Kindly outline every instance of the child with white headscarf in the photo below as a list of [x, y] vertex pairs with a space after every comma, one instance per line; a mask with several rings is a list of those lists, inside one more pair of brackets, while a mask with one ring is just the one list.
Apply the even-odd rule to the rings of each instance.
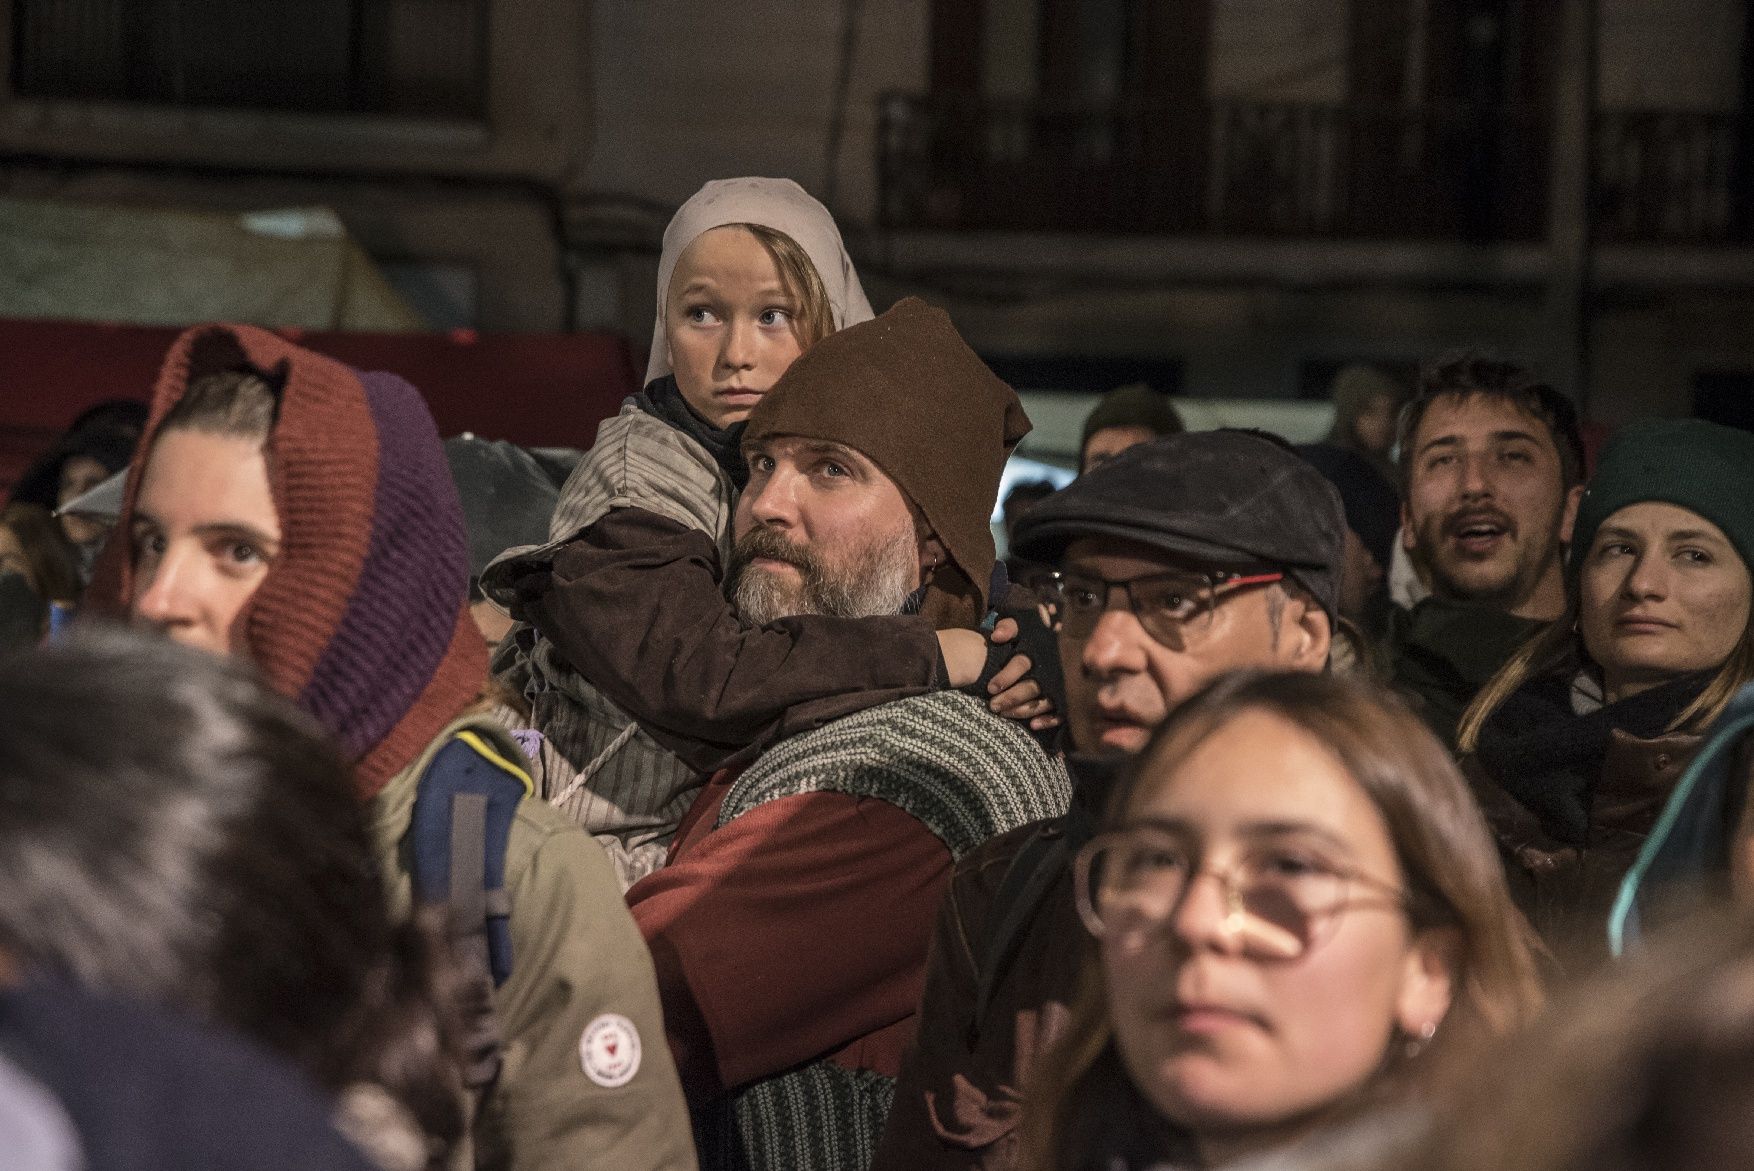
[[[806, 617], [756, 629], [737, 619], [726, 602], [721, 613], [681, 614], [667, 583], [679, 564], [721, 582], [737, 492], [748, 475], [738, 446], [747, 414], [797, 356], [825, 334], [874, 316], [828, 210], [788, 179], [741, 178], [709, 182], [678, 211], [665, 232], [657, 282], [657, 314], [646, 387], [601, 427], [595, 444], [565, 486], [551, 522], [548, 545], [505, 553], [483, 576], [483, 592], [521, 619], [495, 657], [496, 674], [530, 703], [532, 724], [543, 734], [538, 771], [543, 792], [606, 845], [626, 887], [662, 865], [672, 838], [705, 773], [785, 730], [787, 713], [809, 701], [814, 723], [889, 699], [974, 680], [986, 660], [986, 643], [970, 631], [936, 632], [917, 614], [862, 619], [871, 632], [851, 655], [845, 638]], [[587, 677], [575, 668], [597, 622], [647, 630], [677, 622], [699, 624], [698, 652], [716, 686], [681, 685], [666, 662], [641, 663], [625, 678]], [[566, 581], [588, 574], [594, 598], [613, 598], [587, 621], [543, 621], [543, 600]], [[845, 696], [844, 706], [822, 707], [823, 696]], [[945, 652], [954, 653], [954, 681]]]

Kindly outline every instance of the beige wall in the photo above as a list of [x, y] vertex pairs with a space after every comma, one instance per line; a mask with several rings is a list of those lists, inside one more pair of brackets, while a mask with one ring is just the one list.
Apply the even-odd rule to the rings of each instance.
[[[1539, 287], [1443, 292], [1401, 288], [1298, 290], [1260, 288], [1222, 289], [1186, 287], [1058, 294], [1016, 304], [926, 290], [924, 294], [948, 309], [973, 345], [991, 354], [1087, 354], [1106, 357], [1170, 357], [1182, 360], [1182, 392], [1193, 397], [1288, 396], [1296, 393], [1303, 361], [1360, 357], [1417, 362], [1449, 350], [1476, 347], [1541, 367], [1544, 348]], [[1594, 316], [1591, 416], [1611, 426], [1639, 416], [1688, 414], [1695, 373], [1713, 368], [1754, 370], [1754, 289], [1647, 292], [1609, 291]], [[892, 281], [870, 280], [874, 301], [885, 304], [904, 289]]]
[[57, 168], [13, 168], [0, 170], [0, 193], [37, 198], [56, 198], [93, 203], [240, 211], [320, 204], [334, 208], [351, 234], [370, 255], [384, 260], [466, 268], [473, 276], [477, 308], [474, 325], [491, 331], [552, 331], [567, 328], [562, 256], [553, 227], [553, 215], [542, 201], [516, 187], [444, 185], [239, 176], [223, 180], [169, 172], [147, 172], [112, 165], [64, 171]]
[[[821, 197], [830, 186], [827, 150], [841, 39], [843, 4], [758, 0], [732, 5], [706, 0], [660, 0], [650, 3], [603, 0], [593, 6], [593, 100], [597, 129], [586, 167], [594, 191], [641, 196], [674, 207], [709, 179], [749, 174], [790, 177]], [[836, 212], [850, 221], [869, 222], [875, 214], [877, 99], [884, 90], [924, 91], [928, 63], [927, 0], [868, 0], [861, 8], [842, 142], [834, 168]]]
[[1650, 108], [1727, 111], [1735, 108], [1739, 95], [1738, 62], [1741, 50], [1745, 5], [1740, 0], [1603, 0], [1599, 5], [1599, 101], [1604, 108]]
[[1319, 102], [1341, 101], [1345, 95], [1347, 68], [1347, 0], [1212, 0], [1212, 51], [1210, 61], [1210, 90], [1214, 97], [1264, 101]]

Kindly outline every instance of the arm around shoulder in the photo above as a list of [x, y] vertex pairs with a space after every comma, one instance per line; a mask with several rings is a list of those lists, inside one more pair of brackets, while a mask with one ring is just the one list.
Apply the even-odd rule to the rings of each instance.
[[619, 508], [600, 518], [558, 554], [545, 592], [530, 603], [530, 618], [582, 674], [692, 765], [706, 772], [781, 726], [794, 733], [801, 719], [813, 724], [940, 686], [942, 679], [939, 639], [925, 618], [898, 615], [863, 619], [799, 617], [758, 626], [742, 621], [722, 593], [723, 573], [716, 547], [706, 534], [640, 508]]

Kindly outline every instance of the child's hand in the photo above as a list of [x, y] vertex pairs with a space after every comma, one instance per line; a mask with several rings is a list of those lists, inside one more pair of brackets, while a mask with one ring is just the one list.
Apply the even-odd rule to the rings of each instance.
[[[1037, 678], [1038, 672], [1033, 658], [1018, 648], [987, 683], [990, 710], [1004, 717], [1027, 722], [1032, 730], [1043, 731], [1056, 727], [1062, 722], [1053, 700]], [[1008, 616], [998, 622], [989, 640], [995, 648], [1015, 643], [1021, 633], [1017, 620]], [[1058, 670], [1058, 663], [1049, 663], [1046, 670]]]

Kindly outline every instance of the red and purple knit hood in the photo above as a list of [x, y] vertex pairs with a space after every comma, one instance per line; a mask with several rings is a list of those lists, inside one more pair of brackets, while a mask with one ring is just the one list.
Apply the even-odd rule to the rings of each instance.
[[[148, 426], [130, 469], [119, 532], [128, 533], [142, 472], [162, 421], [193, 380], [227, 370], [251, 370], [282, 387], [279, 413], [265, 449], [270, 485], [282, 532], [281, 550], [242, 616], [252, 656], [270, 687], [294, 700], [333, 734], [355, 762], [360, 785], [368, 798], [415, 760], [437, 734], [477, 698], [487, 675], [485, 648], [467, 610], [468, 549], [461, 507], [434, 421], [418, 390], [395, 374], [361, 372], [253, 326], [225, 325], [191, 328], [172, 345], [157, 380]], [[119, 600], [132, 596], [130, 559], [118, 555]]]

